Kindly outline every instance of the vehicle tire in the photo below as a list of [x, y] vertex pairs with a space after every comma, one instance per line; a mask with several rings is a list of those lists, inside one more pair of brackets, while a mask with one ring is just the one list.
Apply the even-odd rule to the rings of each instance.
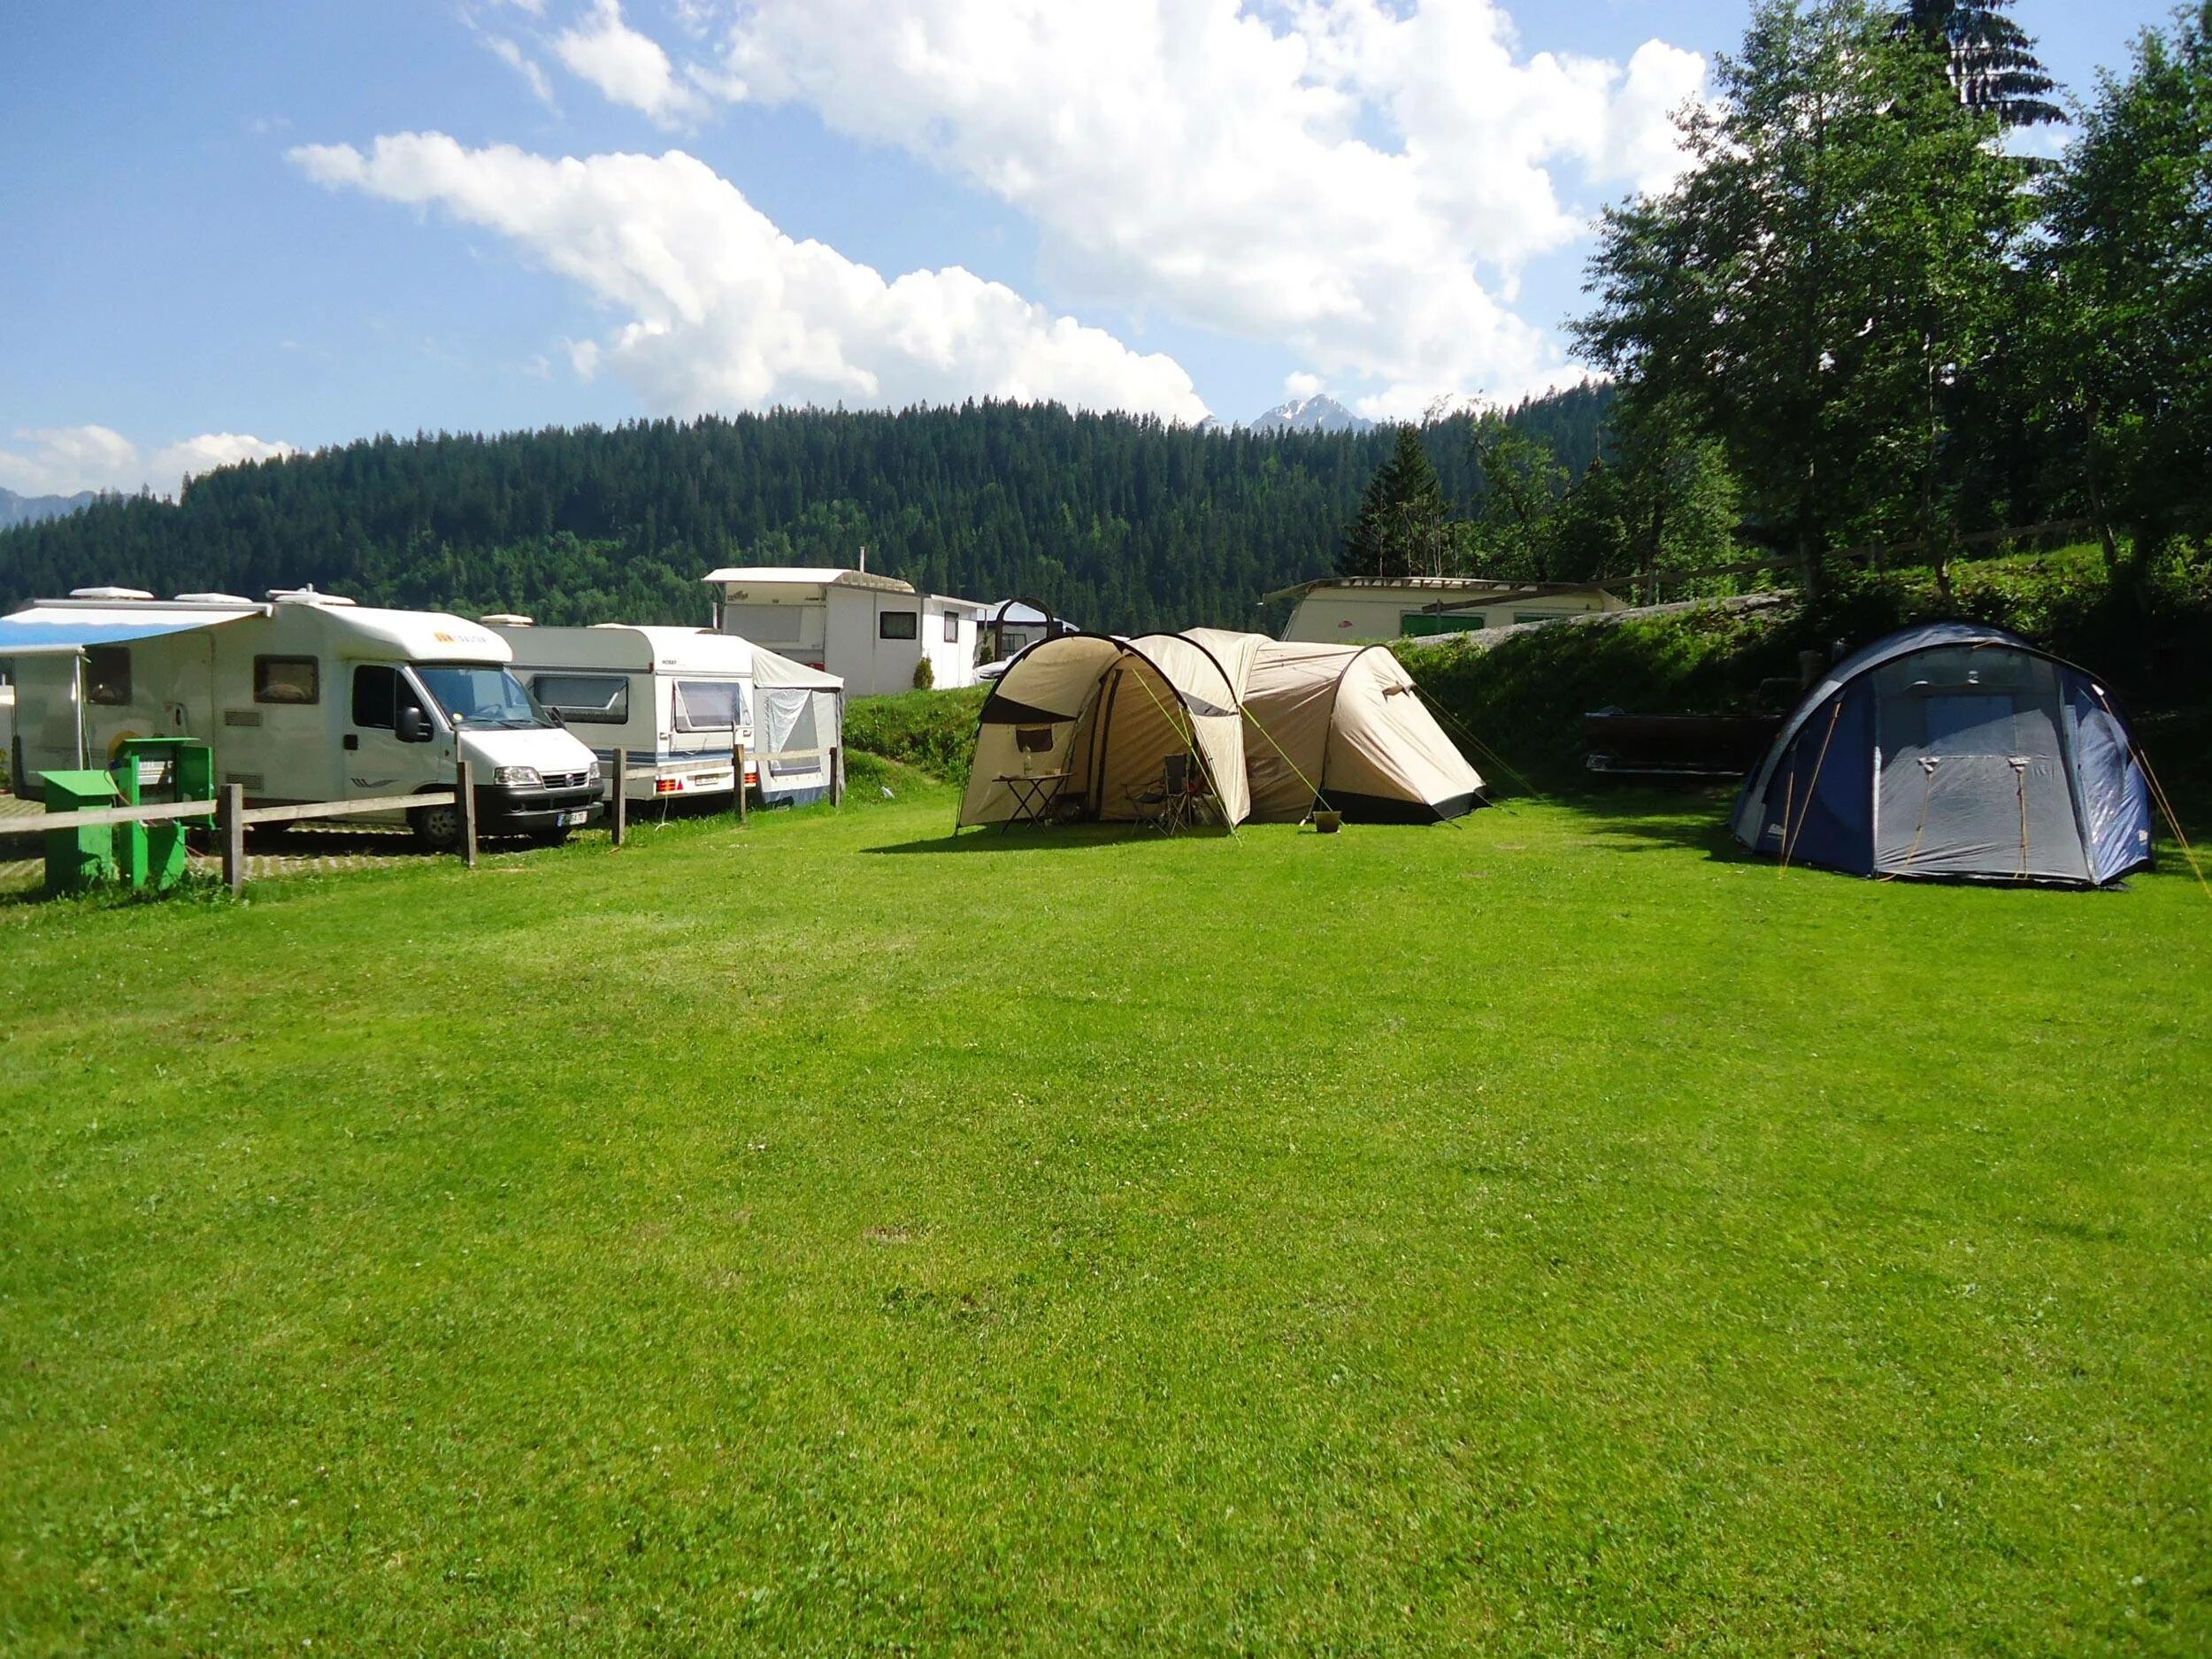
[[458, 845], [462, 831], [460, 812], [457, 806], [449, 804], [416, 808], [409, 813], [410, 825], [419, 843], [431, 851], [449, 851]]

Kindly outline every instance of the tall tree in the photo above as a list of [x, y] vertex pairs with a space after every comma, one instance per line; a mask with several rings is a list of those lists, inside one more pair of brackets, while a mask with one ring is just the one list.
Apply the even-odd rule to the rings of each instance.
[[1717, 98], [1681, 118], [1691, 167], [1671, 191], [1609, 212], [1588, 283], [1597, 305], [1577, 326], [1579, 350], [1646, 399], [1678, 411], [1699, 435], [1719, 442], [1763, 534], [1794, 551], [1809, 592], [1820, 593], [1824, 553], [1846, 534], [1942, 509], [1943, 409], [1986, 327], [1975, 297], [1997, 289], [2017, 211], [2016, 174], [1992, 142], [1996, 121], [1931, 91], [1923, 60], [1864, 0], [1762, 0], [1738, 56], [1720, 60]]
[[2138, 563], [2181, 537], [2212, 543], [2212, 0], [2202, 0], [2170, 29], [2139, 35], [2126, 77], [2106, 74], [2047, 191], [2047, 244], [2039, 265], [2046, 275], [2047, 363], [2055, 411], [2078, 432], [2086, 495], [2115, 570], [2122, 561], [2114, 524], [2128, 528]]
[[1380, 577], [1446, 573], [1455, 558], [1455, 538], [1440, 480], [1417, 427], [1399, 426], [1391, 455], [1374, 472], [1363, 495], [1360, 511], [1348, 533], [1337, 570], [1343, 575]]
[[1901, 37], [1924, 42], [1939, 53], [1947, 78], [1956, 96], [1969, 108], [1993, 114], [2005, 128], [2059, 123], [2065, 112], [2050, 99], [2057, 86], [2036, 55], [2034, 40], [2008, 14], [2014, 0], [1908, 0], [1894, 26]]
[[1571, 478], [1546, 437], [1527, 432], [1494, 411], [1478, 419], [1469, 439], [1483, 487], [1467, 536], [1471, 564], [1478, 574], [1543, 582], [1553, 580], [1551, 521]]

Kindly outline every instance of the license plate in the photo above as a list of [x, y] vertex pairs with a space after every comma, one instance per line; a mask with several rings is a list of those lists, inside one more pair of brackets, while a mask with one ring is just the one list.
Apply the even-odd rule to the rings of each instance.
[[557, 824], [561, 826], [580, 826], [586, 822], [588, 813], [585, 808], [560, 812], [557, 818]]

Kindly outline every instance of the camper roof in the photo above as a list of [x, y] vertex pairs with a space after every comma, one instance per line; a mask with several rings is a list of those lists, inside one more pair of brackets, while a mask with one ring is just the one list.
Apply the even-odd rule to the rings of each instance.
[[755, 678], [759, 683], [841, 690], [842, 680], [790, 661], [739, 636], [704, 629], [646, 625], [599, 624], [583, 627], [551, 627], [495, 625], [493, 628], [514, 650], [514, 661], [528, 666], [548, 668], [596, 668], [636, 672], [718, 674]]

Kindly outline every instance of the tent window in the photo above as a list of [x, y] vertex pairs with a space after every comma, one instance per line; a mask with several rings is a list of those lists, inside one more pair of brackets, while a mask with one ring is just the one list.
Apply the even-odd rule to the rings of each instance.
[[85, 652], [84, 682], [86, 697], [91, 703], [110, 706], [128, 704], [132, 695], [132, 666], [130, 652], [125, 646], [89, 646]]
[[309, 705], [319, 703], [319, 675], [318, 660], [314, 657], [265, 656], [253, 658], [253, 699], [257, 703]]
[[1051, 750], [1054, 741], [1053, 728], [1047, 726], [1017, 727], [1014, 733], [1017, 752], [1027, 754], [1047, 753]]
[[2007, 695], [1940, 694], [1930, 696], [1925, 704], [1928, 747], [1937, 753], [2009, 753], [2012, 748], [2013, 697]]
[[541, 673], [533, 677], [532, 690], [541, 704], [559, 713], [569, 724], [624, 725], [628, 720], [629, 681], [626, 676]]
[[357, 727], [393, 730], [398, 687], [398, 671], [388, 665], [363, 664], [355, 669], [352, 691], [352, 724]]
[[678, 680], [673, 686], [677, 729], [684, 732], [727, 731], [743, 722], [743, 700], [740, 682]]
[[879, 613], [879, 639], [910, 641], [918, 639], [918, 619], [917, 612], [910, 611], [891, 611]]

